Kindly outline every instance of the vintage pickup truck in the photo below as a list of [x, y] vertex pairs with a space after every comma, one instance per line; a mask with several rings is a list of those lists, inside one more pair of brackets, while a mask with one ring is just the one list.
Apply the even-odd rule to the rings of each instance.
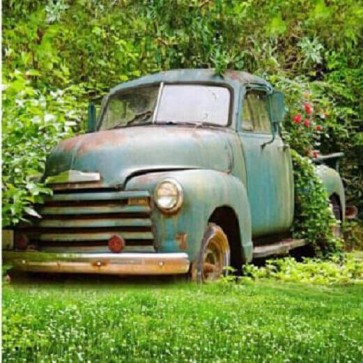
[[[39, 209], [40, 218], [18, 227], [2, 258], [16, 269], [39, 272], [116, 274], [189, 274], [196, 280], [212, 280], [221, 276], [225, 267], [230, 266], [236, 269], [255, 258], [286, 253], [290, 250], [304, 245], [304, 241], [291, 239], [290, 232], [294, 217], [294, 185], [290, 150], [279, 135], [284, 113], [283, 96], [264, 80], [244, 72], [228, 71], [221, 76], [216, 75], [213, 70], [173, 70], [144, 77], [116, 86], [105, 98], [96, 121], [94, 105], [89, 108], [88, 133], [61, 142], [53, 151], [47, 160], [44, 179], [55, 192]], [[322, 165], [317, 169], [328, 192], [336, 217], [342, 221], [345, 217], [345, 197], [341, 178], [335, 169]]]

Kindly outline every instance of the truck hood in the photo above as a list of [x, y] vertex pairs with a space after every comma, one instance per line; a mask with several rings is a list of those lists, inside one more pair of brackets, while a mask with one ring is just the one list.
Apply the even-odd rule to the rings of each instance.
[[188, 169], [199, 168], [212, 169], [224, 172], [230, 172], [233, 162], [233, 156], [229, 140], [232, 135], [230, 130], [207, 128], [199, 128], [195, 126], [155, 125], [148, 125], [98, 132], [79, 136], [63, 141], [53, 150], [46, 163], [45, 178], [56, 175], [69, 170], [75, 170], [85, 172], [100, 172], [103, 186], [109, 186], [124, 185], [127, 178], [134, 174], [138, 174], [150, 171], [156, 171]]

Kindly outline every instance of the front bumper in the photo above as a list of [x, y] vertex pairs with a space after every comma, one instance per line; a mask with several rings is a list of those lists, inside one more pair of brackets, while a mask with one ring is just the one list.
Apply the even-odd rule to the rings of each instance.
[[83, 273], [98, 274], [121, 275], [159, 275], [184, 274], [189, 271], [190, 262], [187, 253], [125, 253], [121, 254], [107, 253], [71, 253], [73, 254], [38, 252], [25, 252], [3, 251], [3, 262], [11, 265], [13, 269], [22, 271], [56, 273]]

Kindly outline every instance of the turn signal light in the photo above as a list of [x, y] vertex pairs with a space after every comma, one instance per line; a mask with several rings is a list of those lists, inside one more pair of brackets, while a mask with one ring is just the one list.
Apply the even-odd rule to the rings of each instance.
[[24, 250], [26, 250], [28, 246], [29, 242], [29, 238], [24, 234], [16, 234], [15, 236], [14, 243], [15, 249]]
[[108, 247], [111, 252], [115, 253], [119, 253], [124, 249], [125, 245], [125, 241], [121, 236], [117, 235], [113, 235], [109, 240], [108, 243]]

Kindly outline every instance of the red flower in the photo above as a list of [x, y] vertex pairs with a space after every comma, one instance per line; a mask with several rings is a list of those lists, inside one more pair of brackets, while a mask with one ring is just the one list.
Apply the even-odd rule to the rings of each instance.
[[323, 127], [320, 125], [316, 125], [315, 130], [318, 131], [322, 131]]
[[304, 107], [305, 111], [308, 115], [311, 115], [313, 113], [313, 109], [311, 105], [308, 103], [304, 103]]
[[310, 127], [310, 120], [309, 119], [305, 119], [304, 122], [304, 126], [308, 128]]
[[296, 125], [297, 124], [301, 123], [302, 119], [302, 115], [300, 114], [298, 114], [293, 117], [293, 121]]
[[317, 150], [313, 150], [313, 156], [314, 158], [318, 158], [320, 154], [321, 153]]

